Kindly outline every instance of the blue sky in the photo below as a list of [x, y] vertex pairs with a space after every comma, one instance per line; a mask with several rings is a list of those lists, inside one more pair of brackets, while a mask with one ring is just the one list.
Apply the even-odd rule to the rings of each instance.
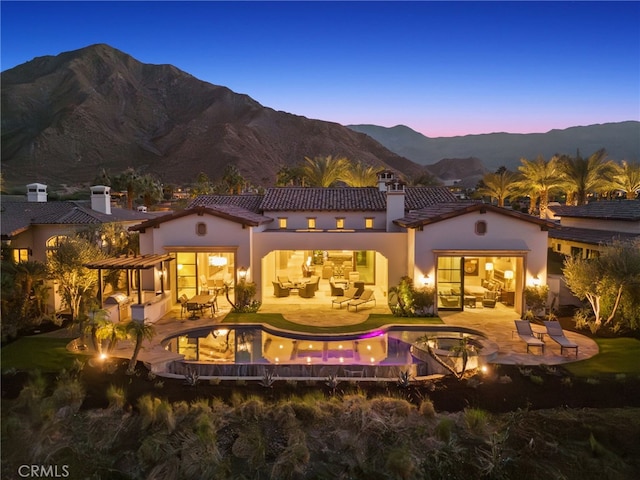
[[640, 120], [640, 2], [174, 2], [11, 2], [1, 1], [1, 67], [3, 71], [39, 56], [52, 55], [98, 43], [106, 43], [145, 63], [170, 64], [202, 80], [248, 95], [265, 106], [312, 118], [347, 124], [369, 123], [389, 127], [402, 123], [430, 137], [500, 132], [529, 133], [598, 123]]

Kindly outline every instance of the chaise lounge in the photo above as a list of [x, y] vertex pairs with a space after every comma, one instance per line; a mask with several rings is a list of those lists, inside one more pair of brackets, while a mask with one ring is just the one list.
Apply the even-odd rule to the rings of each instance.
[[561, 349], [561, 356], [564, 352], [564, 349], [575, 349], [575, 354], [577, 358], [578, 352], [578, 344], [568, 339], [565, 335], [561, 325], [558, 321], [544, 321], [544, 324], [547, 330], [547, 334], [548, 334], [550, 338], [560, 345]]
[[518, 336], [527, 344], [527, 353], [529, 353], [530, 347], [541, 347], [541, 351], [544, 352], [545, 344], [542, 340], [535, 336], [530, 323], [528, 320], [515, 320], [515, 323]]
[[332, 302], [332, 309], [334, 305], [338, 305], [341, 309], [343, 304], [347, 304], [351, 301], [355, 299], [355, 295], [357, 294], [357, 288], [353, 287], [346, 289], [344, 295], [333, 299]]
[[373, 302], [375, 306], [375, 299], [373, 290], [369, 289], [365, 289], [360, 297], [356, 299], [352, 300], [347, 303], [347, 310], [349, 310], [349, 307], [354, 307], [356, 312], [357, 312], [358, 307], [366, 304], [372, 302]]

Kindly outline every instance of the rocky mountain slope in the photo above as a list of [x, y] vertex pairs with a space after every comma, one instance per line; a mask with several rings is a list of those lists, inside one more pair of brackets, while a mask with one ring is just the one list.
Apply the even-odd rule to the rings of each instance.
[[370, 137], [335, 123], [314, 120], [264, 107], [249, 97], [200, 80], [170, 65], [143, 64], [130, 56], [107, 45], [99, 44], [54, 56], [40, 57], [2, 73], [2, 171], [5, 187], [18, 187], [34, 181], [54, 185], [89, 184], [103, 168], [114, 175], [129, 167], [158, 175], [164, 183], [181, 184], [193, 182], [199, 172], [203, 172], [213, 179], [219, 178], [227, 164], [235, 164], [242, 175], [257, 185], [274, 185], [277, 171], [284, 165], [296, 165], [306, 157], [336, 155], [399, 171], [407, 176], [420, 175], [424, 168], [390, 151]]
[[621, 122], [568, 128], [563, 130], [552, 130], [546, 133], [521, 134], [498, 133], [452, 137], [430, 138], [402, 125], [389, 128], [372, 125], [350, 125], [349, 128], [369, 135], [396, 153], [423, 165], [430, 166], [444, 158], [458, 158], [477, 157], [488, 170], [494, 171], [502, 165], [514, 171], [520, 163], [520, 158], [535, 159], [539, 154], [548, 159], [556, 153], [574, 155], [579, 148], [582, 157], [587, 156], [602, 148], [606, 149], [610, 159], [636, 161], [640, 159], [640, 122], [634, 121]]

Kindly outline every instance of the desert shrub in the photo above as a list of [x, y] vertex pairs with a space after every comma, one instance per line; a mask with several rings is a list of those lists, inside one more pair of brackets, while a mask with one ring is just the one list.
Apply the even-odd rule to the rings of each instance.
[[428, 398], [424, 398], [420, 403], [419, 408], [419, 412], [423, 417], [430, 418], [435, 418], [436, 412], [433, 402]]
[[463, 417], [465, 424], [469, 431], [480, 434], [484, 433], [487, 426], [489, 422], [489, 413], [484, 410], [476, 408], [466, 408], [463, 413]]
[[455, 423], [451, 418], [447, 417], [442, 417], [434, 429], [434, 434], [437, 439], [446, 443], [450, 443], [455, 427]]

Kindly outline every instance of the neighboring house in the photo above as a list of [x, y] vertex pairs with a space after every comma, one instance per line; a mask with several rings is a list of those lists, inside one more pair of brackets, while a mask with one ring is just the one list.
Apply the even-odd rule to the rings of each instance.
[[[3, 198], [1, 208], [1, 242], [10, 248], [16, 261], [38, 261], [46, 263], [48, 252], [56, 248], [58, 242], [73, 233], [89, 226], [115, 222], [120, 223], [126, 228], [152, 218], [155, 214], [111, 207], [110, 186], [91, 186], [91, 201], [47, 201], [47, 186], [39, 183], [27, 185], [27, 196], [9, 199]], [[59, 299], [52, 295], [50, 308], [58, 309]]]
[[[273, 282], [278, 282], [285, 276], [294, 281], [303, 277], [319, 278], [327, 287], [330, 280], [360, 282], [375, 291], [377, 300], [386, 303], [390, 288], [399, 284], [403, 276], [413, 277], [417, 287], [432, 286], [439, 292], [437, 309], [462, 310], [465, 305], [475, 307], [489, 291], [500, 294], [497, 299], [520, 313], [524, 286], [536, 282], [546, 283], [547, 229], [553, 224], [528, 215], [475, 202], [458, 202], [446, 187], [408, 187], [389, 170], [378, 173], [378, 187], [307, 188], [289, 187], [267, 189], [264, 195], [200, 196], [186, 210], [147, 221], [130, 229], [140, 233], [140, 247], [143, 254], [171, 254], [177, 260], [171, 263], [167, 281], [174, 303], [181, 294], [192, 296], [205, 289], [238, 281], [240, 273], [256, 284], [259, 299], [264, 303], [275, 302]], [[158, 275], [148, 274], [142, 279], [145, 290], [157, 290]], [[287, 303], [304, 303], [306, 299], [291, 295]]]
[[632, 240], [640, 237], [640, 200], [631, 200], [622, 199], [609, 201], [597, 201], [580, 206], [550, 205], [549, 209], [553, 216], [553, 219], [558, 221], [559, 227], [554, 229], [549, 236], [549, 246], [552, 251], [568, 256], [574, 256], [578, 255], [584, 258], [589, 258], [597, 254], [605, 244], [609, 244], [615, 240]]

